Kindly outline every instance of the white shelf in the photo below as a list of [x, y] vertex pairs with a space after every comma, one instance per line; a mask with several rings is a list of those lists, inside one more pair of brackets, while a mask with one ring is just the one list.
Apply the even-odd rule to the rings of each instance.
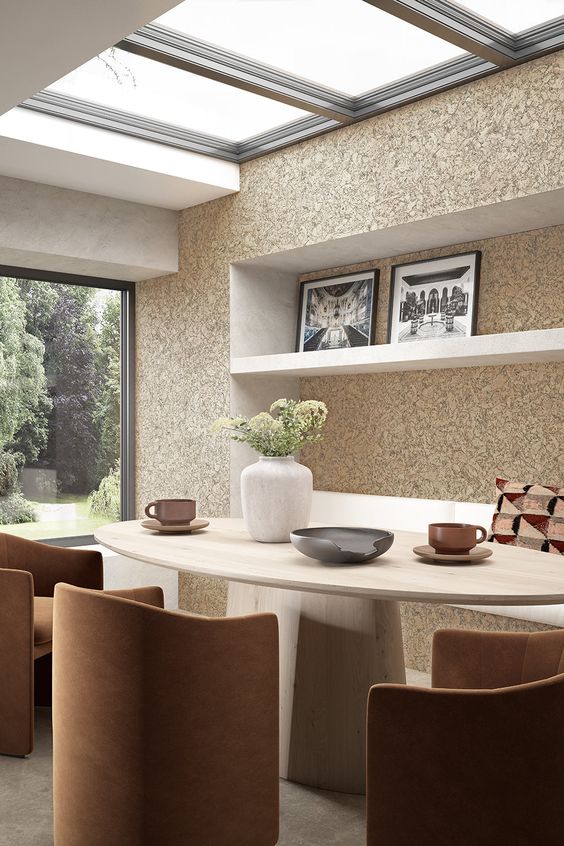
[[296, 377], [436, 369], [557, 361], [564, 361], [564, 328], [474, 336], [469, 338], [442, 339], [400, 344], [373, 345], [365, 347], [334, 350], [237, 357], [231, 359], [231, 375], [236, 376], [292, 376]]

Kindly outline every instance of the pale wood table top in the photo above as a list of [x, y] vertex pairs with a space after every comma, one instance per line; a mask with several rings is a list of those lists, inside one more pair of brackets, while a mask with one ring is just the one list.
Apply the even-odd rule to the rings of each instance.
[[291, 544], [264, 544], [253, 541], [246, 532], [242, 519], [211, 519], [209, 528], [192, 535], [160, 535], [142, 528], [138, 520], [107, 525], [96, 529], [95, 536], [99, 543], [122, 555], [160, 566], [245, 583], [328, 594], [378, 599], [484, 605], [528, 605], [564, 603], [564, 558], [558, 555], [531, 551], [498, 544], [486, 544], [493, 549], [493, 556], [479, 563], [468, 565], [424, 563], [413, 554], [412, 547], [428, 542], [424, 534], [396, 532], [394, 544], [388, 552], [366, 564], [354, 565], [323, 564], [300, 554]]

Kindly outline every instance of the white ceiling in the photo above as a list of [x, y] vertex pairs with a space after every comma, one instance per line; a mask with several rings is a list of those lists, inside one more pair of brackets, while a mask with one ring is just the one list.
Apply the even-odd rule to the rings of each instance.
[[163, 208], [178, 210], [236, 192], [239, 188], [239, 165], [69, 121], [21, 109], [15, 109], [0, 117], [0, 171], [2, 175]]
[[13, 107], [108, 48], [139, 27], [174, 7], [177, 0], [50, 0], [1, 0], [0, 59], [0, 175], [171, 209], [183, 209], [239, 190], [239, 167], [235, 164], [65, 120]]
[[0, 84], [0, 114], [10, 109], [117, 42], [138, 28], [177, 5], [177, 0], [77, 0], [1, 0], [0, 54], [4, 70]]
[[3, 66], [11, 70], [0, 79], [0, 175], [176, 210], [209, 201], [239, 190], [239, 167], [235, 164], [65, 120], [13, 107], [89, 60], [141, 26], [174, 7], [179, 0], [51, 0], [1, 0], [0, 52]]

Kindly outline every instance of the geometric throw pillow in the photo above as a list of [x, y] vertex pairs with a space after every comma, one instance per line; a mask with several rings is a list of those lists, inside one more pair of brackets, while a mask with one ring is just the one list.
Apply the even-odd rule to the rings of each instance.
[[564, 555], [564, 487], [536, 484], [528, 484], [496, 478], [497, 508], [493, 518], [490, 540], [496, 542]]

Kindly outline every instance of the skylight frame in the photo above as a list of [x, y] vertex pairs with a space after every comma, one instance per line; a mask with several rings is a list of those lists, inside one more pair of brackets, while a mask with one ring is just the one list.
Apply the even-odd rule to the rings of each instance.
[[140, 56], [256, 94], [345, 123], [353, 120], [354, 116], [350, 103], [352, 99], [345, 94], [240, 55], [160, 25], [148, 24], [116, 44], [117, 48]]
[[366, 93], [358, 97], [349, 96], [229, 51], [154, 24], [142, 27], [115, 47], [309, 111], [311, 115], [238, 142], [232, 141], [50, 91], [43, 91], [23, 103], [21, 107], [234, 162], [244, 162], [331, 131], [349, 123], [355, 123], [381, 113], [555, 51], [564, 47], [564, 16], [513, 35], [475, 14], [443, 0], [363, 0], [369, 4], [395, 15], [458, 46], [472, 47], [466, 54]]
[[538, 0], [534, 3], [528, 0], [477, 0], [448, 0], [453, 3], [463, 7], [467, 11], [476, 16], [485, 18], [490, 23], [515, 37], [536, 27], [549, 25], [563, 16], [564, 12], [560, 3], [560, 9], [556, 10], [556, 5], [561, 0]]
[[286, 73], [338, 91], [349, 97], [356, 97], [437, 64], [459, 57], [463, 50], [446, 40], [438, 38], [393, 16], [374, 8], [363, 0], [184, 0], [155, 20], [153, 24], [196, 39], [204, 40], [228, 52], [236, 52], [255, 62], [272, 65]]

